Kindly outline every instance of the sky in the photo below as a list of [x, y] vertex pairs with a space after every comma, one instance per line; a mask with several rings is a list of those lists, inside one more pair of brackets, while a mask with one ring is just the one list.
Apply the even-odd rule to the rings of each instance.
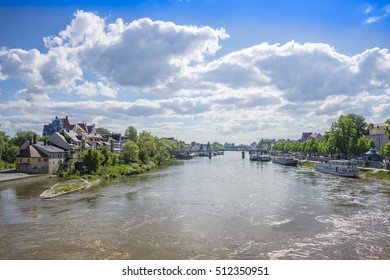
[[57, 116], [106, 128], [112, 132], [123, 133], [128, 126], [133, 126], [139, 131], [148, 131], [160, 137], [174, 137], [187, 142], [251, 143], [262, 138], [300, 139], [302, 132], [325, 133], [340, 115], [351, 113], [362, 115], [368, 123], [381, 123], [390, 117], [390, 1], [302, 0], [298, 1], [280, 0], [233, 0], [59, 1], [0, 1], [0, 129], [12, 137], [19, 130], [32, 130], [42, 135], [42, 128]]

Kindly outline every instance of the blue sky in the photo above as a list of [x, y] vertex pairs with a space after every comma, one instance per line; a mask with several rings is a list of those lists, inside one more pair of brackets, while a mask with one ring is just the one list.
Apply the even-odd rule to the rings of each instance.
[[75, 121], [92, 123], [122, 133], [129, 124], [162, 137], [171, 136], [187, 141], [210, 141], [248, 143], [261, 138], [299, 138], [303, 130], [324, 133], [340, 114], [355, 113], [363, 115], [368, 122], [382, 122], [390, 117], [390, 56], [388, 51], [390, 44], [390, 1], [299, 1], [243, 0], [239, 1], [201, 0], [165, 1], [0, 1], [0, 129], [12, 135], [19, 129], [42, 132], [42, 126], [56, 116], [68, 116]]

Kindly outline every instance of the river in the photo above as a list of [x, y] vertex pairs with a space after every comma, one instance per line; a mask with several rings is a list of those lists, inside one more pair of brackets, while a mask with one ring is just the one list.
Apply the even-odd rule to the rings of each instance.
[[41, 200], [38, 195], [54, 182], [48, 180], [0, 187], [0, 259], [206, 259], [390, 259], [390, 183], [375, 180], [352, 179], [317, 173], [307, 167], [285, 167], [271, 163], [251, 162], [248, 158], [242, 159], [241, 152], [227, 152], [222, 156], [207, 158], [197, 158], [187, 161], [180, 161], [173, 165], [138, 176], [107, 181], [94, 188], [48, 200]]

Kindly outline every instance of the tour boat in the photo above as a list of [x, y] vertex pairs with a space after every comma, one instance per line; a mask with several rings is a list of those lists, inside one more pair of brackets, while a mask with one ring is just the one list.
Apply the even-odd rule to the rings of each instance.
[[286, 166], [297, 166], [298, 164], [298, 160], [290, 156], [285, 156], [281, 157], [275, 157], [272, 162], [276, 164], [278, 164]]
[[314, 170], [325, 173], [347, 177], [357, 177], [358, 175], [358, 168], [356, 162], [355, 162], [348, 160], [330, 160], [326, 162], [315, 163], [314, 168]]

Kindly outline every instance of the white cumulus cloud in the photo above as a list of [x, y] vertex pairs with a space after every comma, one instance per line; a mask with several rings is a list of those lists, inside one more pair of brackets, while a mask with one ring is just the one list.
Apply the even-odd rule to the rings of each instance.
[[[155, 123], [164, 123], [165, 136], [184, 136], [189, 133], [197, 133], [188, 140], [214, 140], [217, 136], [227, 140], [256, 138], [260, 134], [265, 137], [293, 137], [309, 129], [324, 132], [339, 115], [351, 112], [361, 114], [370, 122], [382, 122], [389, 117], [390, 103], [390, 55], [387, 49], [373, 48], [354, 55], [344, 55], [326, 43], [298, 43], [293, 41], [282, 44], [263, 43], [233, 52], [217, 59], [211, 58], [220, 48], [220, 41], [228, 37], [226, 30], [176, 24], [172, 22], [156, 21], [144, 18], [127, 23], [121, 18], [111, 23], [95, 14], [78, 11], [71, 22], [57, 35], [45, 38], [47, 51], [0, 48], [0, 83], [8, 79], [17, 80], [24, 84], [22, 88], [15, 90], [14, 97], [0, 103], [0, 122], [4, 126], [27, 118], [40, 132], [42, 124], [47, 122], [56, 115], [65, 115], [89, 122], [99, 121], [98, 126], [106, 126], [122, 133], [129, 124], [137, 124], [139, 130], [148, 129], [163, 132]], [[2, 88], [3, 97], [6, 93]]]
[[[220, 48], [219, 40], [229, 38], [224, 29], [215, 29], [208, 27], [202, 27], [178, 25], [171, 22], [155, 21], [145, 18], [125, 24], [121, 18], [107, 25], [106, 20], [92, 13], [77, 10], [71, 23], [62, 31], [58, 35], [44, 38], [45, 44], [48, 49], [48, 53], [42, 53], [38, 50], [0, 49], [0, 80], [16, 78], [25, 84], [30, 93], [71, 92], [76, 91], [81, 94], [92, 96], [98, 94], [106, 96], [115, 96], [115, 87], [120, 86], [137, 88], [144, 90], [160, 86], [171, 81], [178, 75], [191, 63], [202, 63], [209, 55], [213, 55]], [[96, 81], [88, 79], [90, 72], [98, 78], [108, 83], [91, 85]], [[107, 87], [112, 87], [111, 92]]]

